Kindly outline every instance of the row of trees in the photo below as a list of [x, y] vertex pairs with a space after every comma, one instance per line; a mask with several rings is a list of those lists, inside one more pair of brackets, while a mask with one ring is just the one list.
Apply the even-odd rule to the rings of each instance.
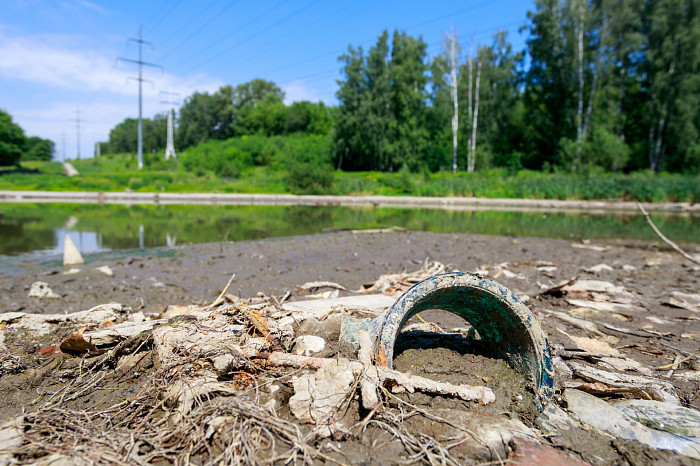
[[342, 168], [390, 170], [403, 166], [411, 168], [449, 169], [455, 157], [461, 169], [495, 166], [540, 168], [557, 166], [573, 172], [597, 166], [609, 171], [646, 169], [697, 172], [700, 165], [700, 3], [696, 0], [666, 0], [651, 2], [639, 0], [538, 0], [524, 28], [528, 33], [527, 50], [515, 54], [502, 31], [496, 34], [492, 44], [464, 54], [453, 33], [445, 38], [445, 53], [428, 59], [425, 42], [395, 31], [390, 48], [386, 31], [368, 52], [350, 47], [348, 53], [340, 57], [344, 76], [339, 82], [339, 107], [335, 138], [336, 159]]
[[[451, 33], [445, 36], [444, 53], [429, 58], [426, 43], [403, 32], [383, 32], [369, 50], [351, 47], [339, 59], [343, 76], [338, 82], [338, 107], [326, 107], [321, 103], [297, 102], [288, 106], [283, 103], [284, 93], [275, 83], [259, 79], [235, 87], [225, 86], [213, 93], [196, 93], [186, 99], [177, 121], [176, 144], [181, 149], [207, 141], [254, 134], [269, 136], [295, 134], [331, 135], [333, 142], [328, 156], [337, 168], [348, 170], [470, 170], [493, 167], [542, 169], [628, 171], [642, 169], [697, 172], [700, 165], [700, 0], [537, 0], [523, 28], [528, 34], [526, 51], [514, 51], [505, 32], [495, 34], [492, 44], [474, 47]], [[105, 152], [135, 151], [135, 120], [126, 120], [112, 131]], [[165, 116], [158, 116], [144, 125], [144, 148], [165, 147]]]
[[52, 141], [35, 136], [27, 137], [21, 127], [13, 121], [10, 114], [0, 109], [0, 166], [12, 166], [16, 165], [21, 161], [35, 160], [50, 161], [54, 153], [54, 144]]
[[[295, 102], [288, 106], [283, 103], [284, 93], [274, 82], [258, 79], [234, 87], [224, 86], [214, 93], [197, 92], [185, 99], [176, 121], [175, 144], [180, 150], [211, 140], [223, 140], [245, 135], [257, 135], [272, 136], [299, 133], [322, 135], [330, 133], [333, 122], [330, 108], [321, 103]], [[102, 144], [101, 149], [103, 153], [135, 152], [137, 144], [137, 120], [128, 118], [111, 130], [108, 141]], [[144, 150], [154, 152], [166, 146], [167, 114], [158, 114], [152, 119], [143, 119], [143, 138]]]

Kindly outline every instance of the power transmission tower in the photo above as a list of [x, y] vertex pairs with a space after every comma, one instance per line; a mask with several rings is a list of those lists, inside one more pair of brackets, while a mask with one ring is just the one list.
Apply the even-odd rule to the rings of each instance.
[[173, 102], [172, 98], [176, 96], [179, 97], [179, 94], [165, 91], [161, 91], [161, 95], [165, 95], [169, 98], [165, 101], [161, 100], [161, 104], [168, 104], [167, 129], [167, 140], [165, 154], [165, 160], [167, 160], [171, 157], [176, 158], [176, 155], [174, 147], [173, 126]]
[[75, 120], [76, 124], [77, 149], [77, 159], [80, 160], [80, 112], [79, 107], [76, 111], [76, 116]]
[[131, 59], [122, 57], [118, 57], [118, 60], [134, 63], [138, 65], [138, 78], [131, 77], [128, 79], [134, 79], [138, 81], [139, 89], [139, 115], [138, 122], [137, 145], [137, 159], [138, 169], [143, 169], [143, 145], [142, 122], [142, 83], [145, 81], [152, 83], [151, 81], [142, 78], [142, 66], [149, 66], [164, 69], [159, 65], [142, 61], [142, 45], [145, 44], [152, 46], [152, 43], [142, 40], [142, 25], [139, 28], [139, 38], [129, 38], [128, 41], [138, 43], [139, 53], [138, 60]]

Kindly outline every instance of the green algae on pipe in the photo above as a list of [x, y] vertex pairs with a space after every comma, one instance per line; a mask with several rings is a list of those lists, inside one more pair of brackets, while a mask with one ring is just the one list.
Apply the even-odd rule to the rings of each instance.
[[517, 370], [530, 376], [536, 387], [538, 409], [542, 409], [552, 396], [553, 374], [550, 349], [546, 335], [539, 322], [526, 305], [509, 290], [491, 279], [470, 273], [448, 273], [431, 277], [415, 285], [400, 297], [391, 308], [378, 318], [375, 342], [375, 363], [391, 368], [395, 342], [402, 327], [413, 316], [425, 310], [438, 309], [451, 312], [463, 318], [475, 328], [484, 342], [492, 347], [497, 356], [508, 361]]

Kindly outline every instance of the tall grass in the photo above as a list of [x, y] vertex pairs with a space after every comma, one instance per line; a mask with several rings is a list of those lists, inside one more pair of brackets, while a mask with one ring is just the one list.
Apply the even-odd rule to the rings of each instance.
[[20, 169], [5, 169], [0, 172], [0, 189], [34, 190], [141, 191], [174, 192], [308, 193], [347, 195], [397, 195], [551, 199], [574, 200], [617, 199], [656, 202], [669, 201], [700, 202], [700, 177], [692, 175], [639, 172], [627, 174], [593, 173], [576, 175], [558, 172], [552, 173], [529, 171], [484, 170], [472, 173], [411, 173], [406, 170], [398, 172], [350, 172], [334, 171], [328, 156], [330, 141], [325, 137], [292, 135], [275, 137], [249, 136], [223, 141], [209, 141], [179, 154], [177, 159], [165, 161], [162, 152], [144, 155], [144, 170], [137, 170], [135, 154], [111, 154], [102, 158], [71, 161], [81, 175], [70, 177], [64, 176], [59, 162], [25, 162]]

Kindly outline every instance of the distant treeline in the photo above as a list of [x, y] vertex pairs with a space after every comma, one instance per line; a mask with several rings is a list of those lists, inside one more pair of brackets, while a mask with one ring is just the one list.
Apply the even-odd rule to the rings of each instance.
[[11, 166], [19, 164], [20, 161], [36, 160], [47, 161], [51, 160], [54, 150], [54, 142], [34, 136], [30, 137], [26, 136], [23, 129], [17, 124], [13, 122], [11, 115], [0, 109], [0, 166]]
[[[491, 45], [480, 45], [472, 52], [469, 42], [446, 33], [444, 53], [429, 58], [425, 41], [396, 30], [391, 37], [385, 30], [369, 50], [351, 46], [339, 59], [342, 69], [336, 108], [309, 102], [283, 103], [284, 93], [275, 83], [259, 79], [236, 86], [225, 86], [213, 93], [196, 93], [186, 98], [176, 120], [175, 146], [179, 151], [212, 140], [226, 140], [243, 136], [273, 137], [279, 147], [289, 138], [313, 137], [309, 144], [293, 143], [300, 149], [289, 152], [302, 157], [306, 146], [314, 146], [303, 166], [321, 165], [351, 171], [440, 171], [485, 169], [489, 168], [553, 170], [589, 173], [645, 170], [696, 173], [700, 167], [700, 2], [696, 0], [596, 0], [537, 0], [524, 28], [528, 35], [526, 50], [514, 52], [505, 32], [496, 32]], [[101, 146], [104, 154], [136, 151], [136, 121], [128, 118], [111, 131], [109, 141]], [[144, 122], [144, 149], [151, 152], [165, 148], [166, 118], [160, 115]], [[225, 156], [213, 161], [219, 172], [236, 171]], [[246, 156], [256, 165], [266, 165], [272, 161], [262, 153]], [[456, 164], [453, 168], [453, 127], [457, 134]], [[206, 148], [197, 157], [218, 157]], [[247, 144], [233, 143], [231, 154]]]

